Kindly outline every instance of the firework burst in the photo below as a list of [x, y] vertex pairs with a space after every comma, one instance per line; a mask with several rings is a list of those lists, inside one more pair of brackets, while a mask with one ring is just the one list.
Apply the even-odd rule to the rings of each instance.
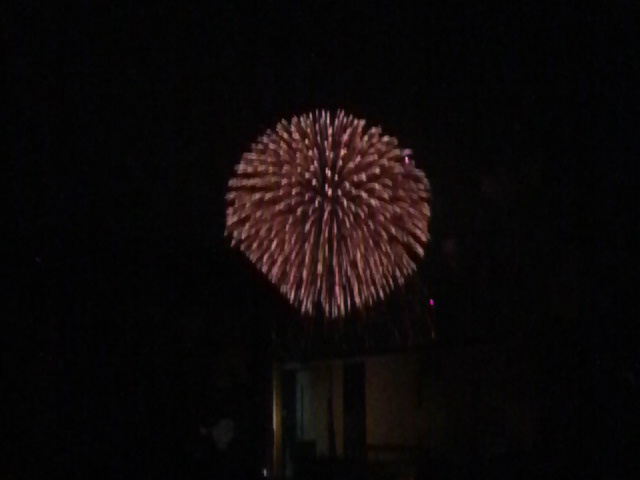
[[401, 285], [416, 266], [416, 260], [422, 258], [428, 238], [430, 187], [427, 178], [410, 160], [411, 150], [399, 149], [396, 138], [382, 135], [380, 128], [364, 129], [365, 121], [348, 116], [340, 110], [332, 120], [330, 113], [322, 111], [280, 122], [274, 131], [269, 130], [252, 145], [252, 150], [244, 154], [229, 185], [227, 197], [226, 234], [281, 291], [304, 314], [314, 314], [319, 304], [328, 318], [343, 316], [354, 308], [362, 308], [387, 295], [395, 284]]

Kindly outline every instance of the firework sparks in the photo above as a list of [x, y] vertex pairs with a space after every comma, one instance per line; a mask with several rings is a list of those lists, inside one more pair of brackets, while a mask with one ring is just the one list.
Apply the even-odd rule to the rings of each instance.
[[387, 295], [395, 284], [401, 285], [416, 266], [415, 261], [423, 256], [428, 237], [430, 187], [427, 178], [410, 159], [411, 151], [399, 148], [396, 139], [382, 134], [380, 128], [364, 129], [365, 122], [339, 111], [334, 119], [325, 111], [293, 118], [291, 122], [281, 121], [274, 131], [269, 130], [243, 156], [229, 185], [227, 200], [226, 234], [281, 291], [304, 314], [313, 314], [319, 304], [329, 318], [343, 316], [354, 308], [362, 308]]

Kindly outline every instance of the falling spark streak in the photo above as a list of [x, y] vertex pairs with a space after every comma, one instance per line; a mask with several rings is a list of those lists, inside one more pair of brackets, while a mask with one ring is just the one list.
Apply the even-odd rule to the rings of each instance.
[[430, 186], [425, 174], [414, 166], [410, 150], [400, 149], [395, 138], [383, 134], [379, 127], [364, 132], [365, 121], [356, 119], [339, 110], [333, 118], [329, 112], [316, 112], [278, 123], [274, 131], [268, 130], [242, 158], [235, 170], [236, 176], [230, 180], [227, 196], [226, 235], [280, 290], [287, 299], [304, 314], [314, 315], [319, 305], [327, 318], [342, 317], [354, 309], [361, 309], [388, 295], [394, 284], [401, 285], [416, 268], [416, 261], [424, 255], [424, 247], [429, 238], [430, 203]]

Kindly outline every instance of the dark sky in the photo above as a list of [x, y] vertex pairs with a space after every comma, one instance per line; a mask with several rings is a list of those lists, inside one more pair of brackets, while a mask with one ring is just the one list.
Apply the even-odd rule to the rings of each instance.
[[[125, 442], [151, 437], [159, 416], [165, 431], [198, 418], [198, 398], [207, 396], [212, 353], [234, 341], [247, 353], [249, 374], [263, 358], [269, 323], [259, 320], [293, 315], [278, 294], [223, 238], [225, 188], [235, 163], [258, 135], [281, 119], [317, 108], [343, 108], [398, 137], [426, 172], [433, 186], [433, 238], [423, 271], [442, 315], [438, 321], [446, 340], [515, 338], [519, 332], [586, 345], [600, 355], [597, 344], [627, 345], [632, 321], [606, 318], [609, 294], [622, 291], [601, 279], [611, 273], [627, 279], [613, 258], [628, 246], [618, 235], [630, 221], [618, 195], [632, 180], [620, 168], [635, 142], [625, 132], [638, 111], [626, 97], [638, 72], [631, 20], [623, 8], [608, 6], [590, 10], [561, 1], [551, 11], [535, 6], [538, 2], [510, 2], [506, 9], [486, 5], [407, 8], [334, 8], [324, 2], [292, 2], [288, 8], [250, 7], [230, 2], [141, 3], [90, 2], [64, 7], [32, 1], [3, 7], [4, 81], [11, 113], [3, 128], [12, 141], [4, 146], [2, 174], [9, 208], [3, 217], [14, 250], [5, 264], [11, 298], [4, 363], [9, 365], [10, 401], [16, 406], [15, 449], [43, 447], [69, 431], [77, 452], [122, 451], [101, 441], [122, 442], [132, 420], [139, 428]], [[47, 447], [51, 459], [60, 453]]]

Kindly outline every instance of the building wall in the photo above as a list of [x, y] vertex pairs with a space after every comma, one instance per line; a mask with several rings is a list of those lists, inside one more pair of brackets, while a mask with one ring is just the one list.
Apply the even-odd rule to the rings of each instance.
[[343, 411], [342, 362], [329, 362], [310, 365], [298, 371], [296, 380], [297, 384], [296, 394], [297, 394], [296, 417], [298, 426], [297, 441], [314, 441], [316, 445], [316, 455], [321, 456], [329, 456], [329, 424], [328, 403], [330, 387], [329, 383], [331, 375], [333, 382], [333, 422], [335, 431], [336, 449], [338, 456], [342, 456], [343, 448]]
[[[428, 450], [437, 456], [488, 455], [503, 453], [505, 449], [526, 450], [532, 446], [538, 433], [536, 429], [538, 412], [531, 384], [530, 366], [525, 363], [517, 348], [501, 349], [486, 347], [476, 347], [369, 357], [365, 359], [366, 412], [366, 439], [370, 459], [384, 460], [402, 454], [402, 448]], [[343, 363], [338, 361], [316, 363], [299, 368], [296, 375], [297, 389], [297, 440], [315, 441], [317, 456], [328, 456], [329, 450], [328, 408], [329, 378], [333, 378], [333, 405], [337, 456], [343, 456], [344, 448], [343, 419]]]
[[314, 403], [319, 400], [312, 395], [318, 393], [318, 389], [312, 390], [312, 371], [308, 369], [297, 371], [296, 382], [296, 435], [298, 441], [311, 441], [316, 440], [316, 432], [318, 429], [317, 421], [321, 419], [313, 415]]
[[419, 405], [418, 390], [419, 386], [418, 379], [417, 364], [413, 356], [403, 355], [382, 356], [366, 360], [366, 401], [367, 423], [367, 445], [385, 445], [392, 444], [409, 446], [418, 443], [418, 426], [424, 415], [424, 406]]
[[401, 455], [401, 448], [429, 450], [436, 454], [444, 450], [447, 442], [447, 417], [445, 397], [438, 369], [431, 365], [431, 360], [419, 354], [399, 354], [369, 358], [366, 363], [367, 411], [367, 443], [370, 449], [369, 458], [376, 460], [385, 460]]

